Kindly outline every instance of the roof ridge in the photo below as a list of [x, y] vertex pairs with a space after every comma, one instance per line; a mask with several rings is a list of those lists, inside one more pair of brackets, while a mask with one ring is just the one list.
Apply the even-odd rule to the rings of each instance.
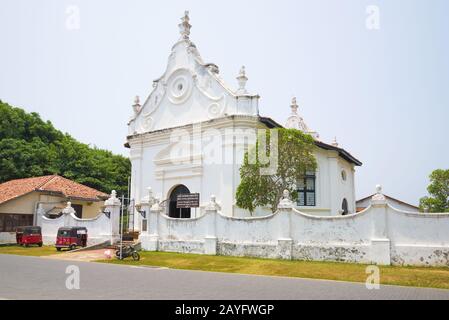
[[54, 175], [44, 176], [42, 176], [42, 178], [47, 177], [48, 179], [43, 182], [34, 189], [37, 190], [38, 190], [42, 188], [51, 181], [55, 178], [59, 176], [55, 174]]
[[[105, 196], [109, 195], [106, 193], [101, 191], [94, 188], [81, 183], [74, 180], [69, 179], [59, 175], [53, 175], [51, 179], [50, 179], [41, 186], [41, 188], [48, 184], [56, 178], [60, 178], [59, 179], [67, 182], [70, 183], [78, 185], [83, 188], [89, 189], [90, 190], [101, 195], [102, 194], [106, 195]], [[64, 193], [64, 196], [68, 197], [68, 195]]]

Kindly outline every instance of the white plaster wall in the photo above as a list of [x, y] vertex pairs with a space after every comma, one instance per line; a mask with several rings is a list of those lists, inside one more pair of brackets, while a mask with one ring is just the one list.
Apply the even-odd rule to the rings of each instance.
[[16, 243], [16, 233], [14, 232], [0, 232], [0, 244], [11, 244]]
[[41, 226], [42, 230], [43, 241], [45, 245], [55, 245], [58, 229], [62, 227], [86, 227], [88, 231], [88, 246], [98, 244], [106, 241], [111, 240], [111, 220], [106, 215], [102, 213], [95, 218], [89, 219], [79, 219], [73, 214], [67, 214], [55, 219], [50, 219], [42, 215], [38, 215], [38, 220], [37, 225]]
[[141, 240], [144, 248], [154, 250], [155, 246], [149, 244], [148, 239], [159, 241], [159, 251], [166, 251], [205, 253], [207, 239], [215, 239], [216, 254], [226, 255], [308, 260], [343, 261], [349, 262], [408, 265], [449, 266], [449, 214], [413, 214], [399, 211], [388, 205], [375, 205], [358, 214], [343, 216], [318, 217], [300, 212], [294, 209], [289, 210], [281, 209], [275, 214], [263, 217], [243, 218], [230, 217], [214, 211], [209, 211], [202, 217], [195, 219], [172, 219], [152, 211], [150, 215], [159, 216], [157, 225], [150, 234], [142, 233]]
[[[345, 159], [340, 158], [338, 163], [339, 165], [338, 170], [339, 170], [335, 184], [337, 185], [338, 195], [336, 195], [339, 200], [340, 204], [340, 210], [342, 206], [343, 199], [346, 199], [348, 203], [348, 207], [349, 213], [356, 213], [355, 201], [356, 203], [355, 194], [355, 167], [351, 164], [344, 160]], [[343, 180], [342, 175], [343, 170], [346, 174], [346, 180]]]
[[432, 214], [414, 213], [397, 210], [389, 205], [387, 220], [392, 250], [392, 259], [395, 264], [406, 265], [420, 265], [424, 266], [435, 265], [449, 265], [449, 214]]

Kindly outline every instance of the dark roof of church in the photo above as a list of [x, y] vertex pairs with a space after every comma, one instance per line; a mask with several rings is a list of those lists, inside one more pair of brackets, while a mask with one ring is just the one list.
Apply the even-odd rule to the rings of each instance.
[[[321, 141], [315, 140], [315, 145], [323, 149], [337, 151], [341, 157], [351, 163], [352, 163], [357, 166], [361, 166], [362, 164], [363, 163], [353, 156], [348, 152], [342, 148], [337, 147], [329, 144], [327, 144]], [[261, 122], [265, 124], [269, 128], [282, 128], [284, 127], [272, 119], [267, 117], [259, 117]]]

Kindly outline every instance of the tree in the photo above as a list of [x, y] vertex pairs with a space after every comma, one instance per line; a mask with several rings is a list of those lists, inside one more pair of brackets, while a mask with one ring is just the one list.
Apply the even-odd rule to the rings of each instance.
[[0, 183], [13, 179], [24, 178], [46, 175], [58, 174], [106, 193], [116, 190], [120, 194], [127, 194], [128, 179], [131, 165], [129, 159], [119, 155], [114, 155], [109, 151], [91, 147], [78, 141], [69, 135], [57, 130], [50, 121], [44, 122], [37, 113], [26, 113], [23, 109], [13, 107], [0, 101]]
[[[257, 207], [269, 205], [273, 213], [275, 212], [284, 190], [288, 190], [293, 197], [297, 198], [296, 184], [304, 175], [307, 171], [315, 171], [316, 167], [316, 160], [313, 154], [314, 144], [313, 137], [295, 129], [280, 129], [267, 130], [268, 134], [264, 136], [259, 135], [256, 143], [244, 156], [243, 164], [240, 169], [241, 181], [237, 189], [236, 196], [236, 204], [241, 208], [249, 210], [252, 214]], [[265, 150], [268, 157], [277, 151], [277, 167], [275, 171], [270, 174], [261, 174], [261, 170], [269, 168], [269, 164], [262, 161], [261, 156]], [[269, 142], [273, 134], [278, 137], [277, 150], [272, 147]], [[268, 146], [264, 149], [265, 144]]]
[[424, 197], [420, 199], [420, 209], [423, 211], [427, 210], [432, 213], [436, 213], [449, 212], [449, 169], [445, 170], [439, 169], [432, 172], [430, 176], [430, 183], [427, 189], [430, 197]]

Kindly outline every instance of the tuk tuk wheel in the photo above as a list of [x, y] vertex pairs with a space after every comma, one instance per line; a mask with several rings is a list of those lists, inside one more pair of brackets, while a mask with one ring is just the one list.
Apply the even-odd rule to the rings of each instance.
[[133, 252], [132, 255], [132, 257], [134, 261], [138, 261], [140, 260], [140, 256], [137, 252]]
[[40, 247], [44, 246], [43, 245], [43, 243], [41, 242], [37, 245]]
[[59, 247], [55, 248], [58, 250], [56, 251], [61, 251], [61, 248]]
[[28, 242], [27, 244], [24, 244], [24, 246], [28, 248], [29, 246]]
[[75, 250], [76, 249], [76, 245], [72, 244], [71, 246], [70, 244], [70, 250]]

